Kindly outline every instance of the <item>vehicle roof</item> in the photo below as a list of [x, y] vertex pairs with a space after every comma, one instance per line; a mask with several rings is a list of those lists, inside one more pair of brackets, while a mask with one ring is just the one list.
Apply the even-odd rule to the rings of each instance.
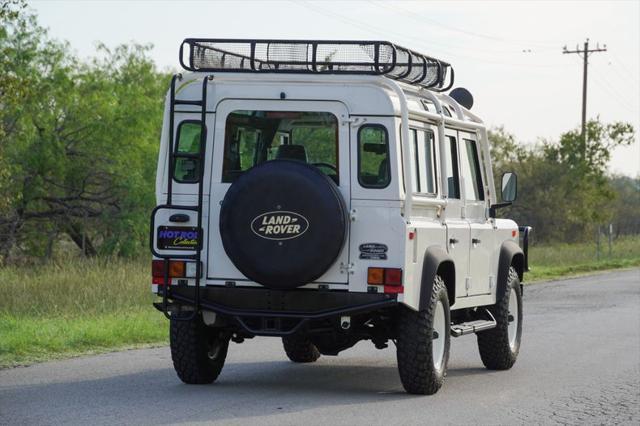
[[[405, 97], [410, 115], [419, 115], [424, 118], [438, 120], [442, 118], [440, 111], [444, 114], [445, 122], [462, 121], [482, 126], [482, 120], [447, 95], [411, 85], [395, 81], [383, 76], [371, 75], [299, 74], [257, 73], [230, 73], [191, 72], [183, 74], [177, 86], [176, 99], [183, 100], [199, 100], [202, 92], [202, 81], [206, 78], [211, 78], [208, 93], [207, 111], [212, 112], [216, 110], [218, 102], [224, 99], [281, 99], [283, 95], [289, 100], [339, 101], [345, 104], [352, 115], [372, 115], [401, 116], [401, 103], [397, 93], [393, 89], [393, 85], [397, 86]], [[197, 112], [200, 108], [193, 106], [183, 106], [181, 110]]]

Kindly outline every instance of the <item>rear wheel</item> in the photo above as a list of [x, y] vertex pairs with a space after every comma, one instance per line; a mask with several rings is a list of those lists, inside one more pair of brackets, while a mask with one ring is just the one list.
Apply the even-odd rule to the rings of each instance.
[[428, 308], [417, 312], [403, 306], [400, 316], [397, 346], [397, 358], [400, 377], [406, 391], [413, 394], [435, 394], [443, 384], [446, 373], [449, 356], [450, 340], [450, 314], [448, 296], [444, 282], [441, 277], [436, 276]]
[[505, 292], [501, 299], [494, 305], [489, 308], [497, 323], [495, 328], [478, 333], [477, 338], [480, 355], [483, 363], [490, 370], [503, 370], [510, 369], [514, 364], [519, 353], [522, 331], [522, 293], [519, 278], [515, 269], [511, 266]]
[[229, 339], [217, 330], [206, 326], [199, 315], [191, 320], [183, 321], [174, 319], [170, 321], [170, 344], [173, 363], [176, 373], [183, 382], [189, 384], [207, 384], [215, 381], [223, 368], [227, 353], [229, 343]]
[[287, 336], [282, 338], [283, 345], [288, 358], [293, 362], [300, 363], [306, 363], [315, 362], [321, 355], [316, 347], [307, 337], [301, 336]]

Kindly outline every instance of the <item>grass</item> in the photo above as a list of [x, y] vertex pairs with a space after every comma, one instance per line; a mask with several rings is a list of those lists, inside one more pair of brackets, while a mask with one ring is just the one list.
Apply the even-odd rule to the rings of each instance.
[[38, 361], [87, 353], [103, 352], [117, 348], [146, 346], [166, 343], [168, 334], [167, 322], [163, 315], [152, 307], [153, 296], [150, 291], [150, 271], [149, 260], [93, 260], [77, 259], [66, 262], [32, 267], [13, 267], [0, 269], [0, 285], [3, 291], [0, 300], [0, 367], [23, 365]]
[[[150, 291], [150, 263], [148, 257], [140, 260], [123, 260], [119, 259], [97, 260], [78, 259], [31, 267], [7, 267], [0, 269], [0, 286], [2, 293], [0, 300], [0, 368], [89, 353], [96, 353], [125, 348], [167, 344], [168, 321], [150, 305], [154, 298]], [[526, 275], [527, 283], [607, 269], [640, 266], [640, 237], [626, 237], [615, 240], [610, 258], [606, 244], [603, 243], [601, 261], [595, 258], [595, 244], [574, 244], [532, 245], [530, 251], [531, 272]]]
[[167, 322], [159, 311], [148, 309], [139, 309], [134, 312], [94, 315], [83, 318], [62, 317], [44, 318], [35, 318], [7, 315], [0, 316], [0, 367], [26, 365], [36, 362], [90, 353], [100, 353], [116, 349], [145, 347], [165, 343], [167, 338]]
[[532, 245], [529, 252], [529, 263], [531, 271], [525, 275], [525, 281], [532, 282], [584, 274], [592, 272], [613, 269], [635, 267], [640, 266], [640, 236], [626, 236], [613, 240], [611, 255], [609, 255], [607, 242], [604, 238], [601, 243], [600, 260], [596, 256], [596, 242], [589, 243]]

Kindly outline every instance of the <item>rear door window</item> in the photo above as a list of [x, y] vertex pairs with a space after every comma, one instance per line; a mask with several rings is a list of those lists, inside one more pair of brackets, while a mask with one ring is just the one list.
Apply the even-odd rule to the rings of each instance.
[[228, 115], [225, 126], [225, 139], [222, 182], [231, 183], [241, 174], [251, 168], [266, 161], [278, 159], [300, 161], [317, 167], [339, 185], [338, 166], [338, 135], [337, 119], [333, 114], [326, 112], [262, 111], [236, 110]]

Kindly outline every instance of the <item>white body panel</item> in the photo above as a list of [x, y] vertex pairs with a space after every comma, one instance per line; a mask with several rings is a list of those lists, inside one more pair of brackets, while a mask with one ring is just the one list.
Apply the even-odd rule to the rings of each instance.
[[[396, 83], [384, 77], [276, 74], [218, 74], [209, 82], [206, 110], [207, 139], [205, 160], [202, 221], [204, 230], [202, 258], [204, 263], [202, 285], [224, 285], [232, 280], [237, 286], [259, 286], [242, 275], [227, 257], [221, 244], [218, 227], [219, 206], [230, 184], [220, 182], [226, 116], [229, 112], [240, 109], [331, 112], [338, 118], [339, 144], [340, 191], [351, 212], [351, 222], [347, 242], [337, 261], [319, 280], [304, 287], [315, 288], [320, 284], [329, 289], [366, 292], [371, 290], [367, 283], [367, 267], [403, 268], [404, 293], [398, 294], [398, 300], [415, 309], [419, 306], [422, 271], [425, 252], [430, 247], [440, 247], [454, 259], [456, 272], [454, 309], [493, 304], [495, 300], [499, 252], [503, 241], [518, 241], [517, 226], [513, 221], [487, 218], [488, 207], [496, 202], [486, 131], [481, 120], [447, 96]], [[442, 157], [445, 135], [474, 140], [479, 145], [484, 201], [466, 201], [462, 182], [460, 199], [448, 198], [442, 189], [446, 186]], [[360, 186], [357, 175], [358, 156], [357, 131], [363, 124], [380, 124], [388, 130], [391, 183], [384, 189], [370, 189]], [[405, 163], [414, 153], [404, 123], [410, 128], [434, 134], [436, 167], [434, 176], [437, 188], [434, 194], [417, 193], [409, 179], [417, 170]], [[168, 162], [168, 110], [167, 106], [161, 141], [156, 187], [158, 205], [165, 203]], [[200, 100], [204, 74], [184, 75], [177, 91], [177, 100]], [[194, 205], [197, 193], [197, 184], [173, 183], [173, 204]], [[387, 258], [383, 260], [360, 259], [359, 245], [369, 243], [387, 245]], [[181, 120], [200, 119], [200, 107], [181, 104], [175, 119], [175, 130]], [[419, 169], [425, 168], [425, 148], [418, 145]], [[169, 212], [164, 212], [155, 220], [158, 226], [166, 224]], [[442, 113], [446, 105], [454, 117], [447, 117]], [[418, 180], [423, 188], [427, 184], [423, 175]], [[429, 111], [423, 104], [430, 101]]]

